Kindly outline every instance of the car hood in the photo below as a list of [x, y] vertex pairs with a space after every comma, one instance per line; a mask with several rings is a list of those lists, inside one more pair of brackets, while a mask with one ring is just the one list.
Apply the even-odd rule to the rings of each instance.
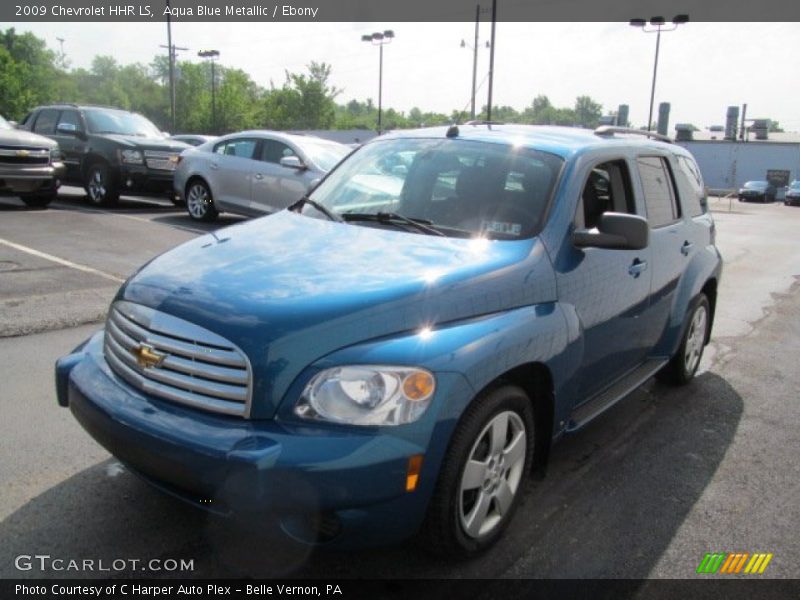
[[137, 136], [124, 135], [120, 134], [95, 134], [97, 136], [112, 140], [123, 146], [144, 150], [150, 150], [165, 151], [179, 153], [191, 147], [187, 144], [173, 140], [158, 138], [145, 138]]
[[0, 145], [33, 147], [48, 148], [53, 148], [57, 146], [56, 142], [43, 136], [22, 130], [6, 130], [0, 130]]
[[555, 287], [542, 243], [538, 239], [515, 241], [455, 239], [325, 221], [285, 211], [197, 238], [154, 259], [127, 282], [117, 297], [154, 308], [210, 329], [240, 347], [249, 357], [255, 377], [253, 416], [271, 417], [290, 384], [304, 368], [333, 351], [366, 340], [555, 299]]

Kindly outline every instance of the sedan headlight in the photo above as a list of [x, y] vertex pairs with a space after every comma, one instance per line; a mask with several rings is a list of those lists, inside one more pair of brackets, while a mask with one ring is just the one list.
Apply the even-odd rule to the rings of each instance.
[[143, 164], [144, 160], [141, 152], [137, 150], [120, 150], [119, 153], [120, 161], [127, 164]]
[[427, 410], [435, 390], [435, 378], [430, 372], [419, 368], [396, 366], [365, 366], [337, 367], [321, 371], [309, 382], [295, 408], [295, 413], [300, 417], [362, 426], [399, 425], [415, 421]]

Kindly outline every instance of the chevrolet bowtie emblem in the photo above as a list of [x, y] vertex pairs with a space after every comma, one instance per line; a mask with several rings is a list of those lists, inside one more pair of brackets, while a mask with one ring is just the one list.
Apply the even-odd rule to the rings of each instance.
[[151, 346], [149, 344], [141, 343], [132, 349], [131, 351], [135, 357], [138, 365], [143, 368], [155, 368], [160, 366], [166, 358], [166, 354], [161, 353], [157, 351]]
[[16, 151], [16, 156], [21, 157], [25, 157], [29, 156], [30, 152], [24, 149], [20, 149]]

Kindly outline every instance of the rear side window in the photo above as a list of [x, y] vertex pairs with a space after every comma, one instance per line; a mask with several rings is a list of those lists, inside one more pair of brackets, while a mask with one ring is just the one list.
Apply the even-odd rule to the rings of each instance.
[[685, 213], [692, 217], [700, 216], [707, 211], [707, 200], [703, 181], [699, 169], [693, 160], [683, 156], [676, 157], [678, 167], [676, 174], [676, 178], [678, 186], [681, 190], [681, 200]]
[[645, 201], [648, 222], [652, 228], [660, 227], [674, 222], [680, 215], [675, 192], [673, 186], [668, 165], [663, 157], [651, 156], [637, 157], [637, 166], [642, 184]]
[[44, 109], [38, 114], [33, 131], [40, 134], [47, 135], [52, 135], [55, 131], [55, 127], [59, 111], [54, 109]]
[[254, 153], [257, 143], [255, 139], [246, 139], [239, 138], [235, 139], [231, 139], [216, 145], [214, 149], [214, 153], [251, 159], [254, 158]]

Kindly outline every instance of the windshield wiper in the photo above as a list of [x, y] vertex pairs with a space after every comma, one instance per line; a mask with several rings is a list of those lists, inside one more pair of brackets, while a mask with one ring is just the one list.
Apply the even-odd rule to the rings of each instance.
[[412, 218], [393, 212], [380, 212], [376, 213], [343, 213], [344, 221], [374, 221], [382, 223], [398, 224], [400, 223], [411, 226], [418, 231], [426, 234], [447, 237], [444, 233], [432, 226], [432, 222], [426, 219]]
[[304, 204], [309, 204], [330, 219], [331, 221], [340, 222], [344, 221], [341, 217], [330, 210], [322, 204], [317, 202], [306, 195], [305, 195], [297, 201], [289, 206], [288, 209], [298, 213]]

